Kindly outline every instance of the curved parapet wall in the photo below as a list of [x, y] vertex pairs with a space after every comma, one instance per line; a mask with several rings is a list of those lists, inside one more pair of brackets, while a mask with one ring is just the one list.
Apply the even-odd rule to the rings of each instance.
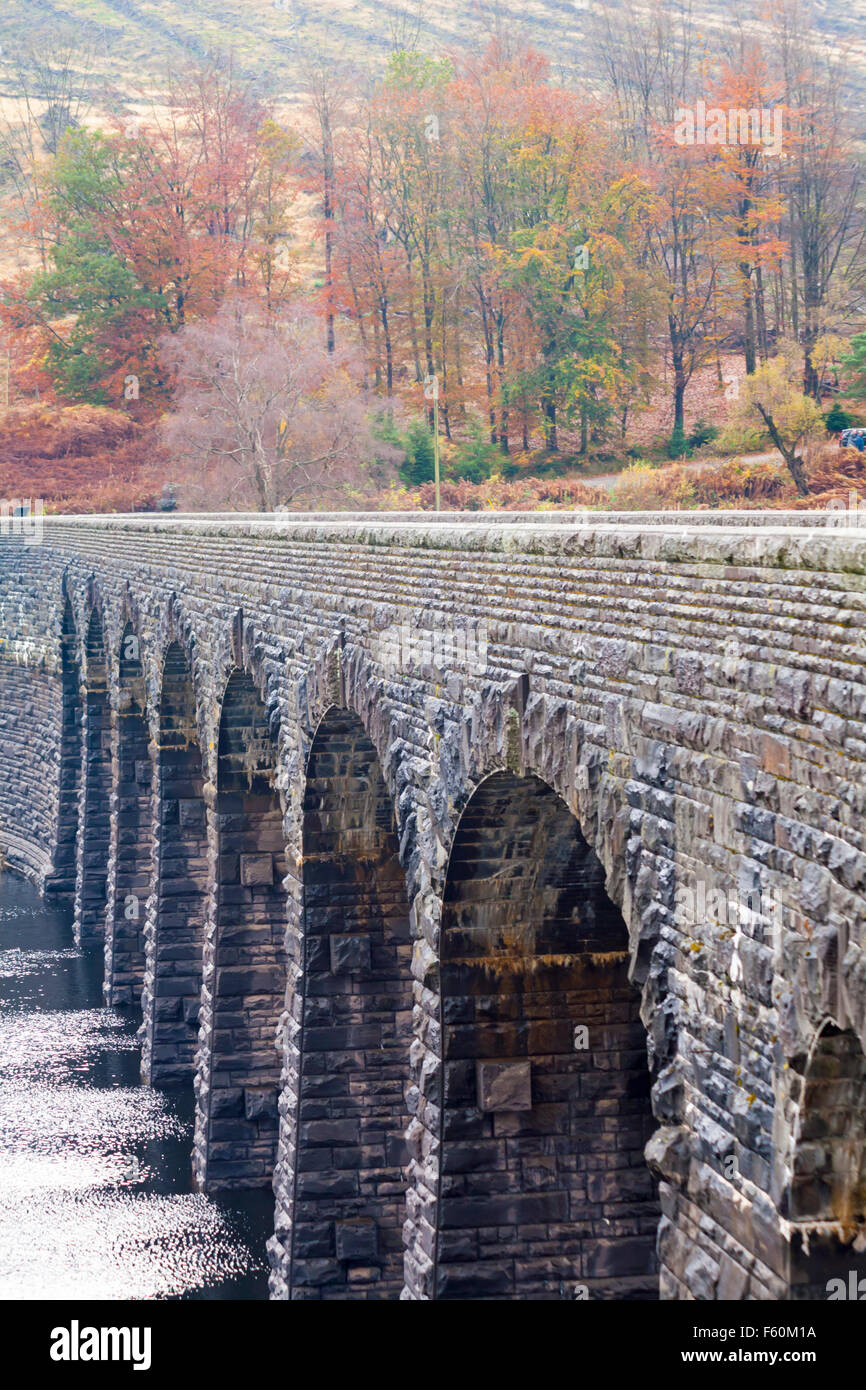
[[197, 1105], [195, 1170], [203, 1187], [275, 1184], [274, 1297], [391, 1299], [399, 1294], [402, 1223], [404, 1298], [783, 1298], [814, 1295], [827, 1270], [857, 1268], [853, 1242], [866, 1219], [860, 1081], [866, 1029], [866, 674], [866, 535], [837, 514], [562, 515], [46, 518], [39, 543], [0, 537], [0, 845], [5, 861], [69, 901], [85, 940], [105, 935], [108, 997], [142, 999], [149, 1078], [189, 1085], [194, 1058]]

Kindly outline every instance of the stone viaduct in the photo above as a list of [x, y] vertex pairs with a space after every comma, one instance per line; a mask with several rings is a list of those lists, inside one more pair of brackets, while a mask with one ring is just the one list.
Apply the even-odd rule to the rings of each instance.
[[866, 532], [836, 527], [825, 514], [576, 516], [45, 518], [43, 534], [0, 538], [0, 848], [5, 862], [72, 909], [77, 941], [104, 945], [106, 1000], [140, 1011], [144, 1079], [154, 1086], [195, 1087], [194, 1181], [205, 1191], [274, 1184], [271, 1291], [277, 1299], [794, 1299], [823, 1297], [827, 1278], [862, 1265], [866, 1211]]

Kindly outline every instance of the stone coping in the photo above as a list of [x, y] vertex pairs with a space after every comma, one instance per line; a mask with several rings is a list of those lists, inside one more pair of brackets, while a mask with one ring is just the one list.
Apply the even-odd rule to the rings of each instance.
[[[347, 513], [270, 513], [104, 514], [43, 517], [41, 544], [90, 552], [104, 548], [116, 555], [121, 537], [136, 534], [161, 547], [176, 537], [198, 537], [203, 544], [216, 539], [329, 544], [428, 551], [516, 553], [574, 560], [580, 556], [717, 566], [742, 566], [866, 575], [866, 528], [859, 512], [729, 512], [662, 512], [598, 514], [579, 512], [545, 513]], [[39, 539], [0, 533], [0, 557], [3, 538], [37, 550]], [[125, 558], [133, 561], [127, 541]], [[153, 551], [142, 560], [153, 563]]]
[[532, 511], [463, 511], [421, 512], [417, 511], [215, 512], [170, 513], [152, 512], [78, 514], [45, 514], [42, 519], [44, 526], [85, 525], [157, 528], [233, 526], [288, 531], [298, 528], [335, 527], [343, 528], [409, 526], [415, 530], [445, 527], [507, 527], [603, 529], [686, 529], [696, 527], [715, 529], [816, 529], [866, 532], [866, 506], [861, 510], [726, 510], [597, 512], [592, 510]]

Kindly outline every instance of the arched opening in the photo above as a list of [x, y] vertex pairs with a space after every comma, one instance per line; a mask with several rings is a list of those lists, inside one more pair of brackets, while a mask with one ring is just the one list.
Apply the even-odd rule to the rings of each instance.
[[441, 962], [443, 1081], [436, 1297], [468, 1299], [657, 1298], [655, 1240], [659, 1214], [654, 1184], [642, 1152], [653, 1130], [645, 1043], [637, 993], [628, 980], [628, 935], [622, 917], [605, 893], [603, 869], [564, 802], [541, 779], [501, 772], [484, 780], [462, 814], [452, 848], [443, 903]]
[[155, 758], [157, 793], [155, 835], [156, 885], [148, 916], [148, 966], [149, 988], [144, 998], [145, 1018], [142, 1072], [152, 1084], [167, 1086], [189, 1082], [194, 1072], [197, 1044], [209, 871], [202, 756], [198, 737], [195, 693], [188, 659], [176, 641], [168, 646], [164, 659], [158, 716], [158, 745]]
[[61, 669], [61, 705], [60, 756], [57, 825], [52, 875], [45, 885], [45, 893], [70, 909], [74, 906], [76, 878], [76, 849], [79, 821], [79, 802], [82, 767], [82, 713], [80, 693], [81, 677], [77, 651], [77, 637], [71, 604], [67, 598], [64, 606], [60, 639]]
[[296, 1143], [296, 1175], [291, 1282], [293, 1296], [349, 1299], [398, 1298], [403, 1284], [402, 1228], [405, 1217], [405, 1088], [411, 1039], [411, 947], [408, 905], [393, 811], [375, 748], [355, 713], [333, 708], [320, 723], [309, 756], [304, 800], [303, 861], [305, 990], [302, 1015], [299, 1116]]
[[152, 863], [151, 778], [145, 684], [139, 638], [130, 622], [126, 624], [120, 644], [118, 698], [114, 751], [115, 757], [113, 807], [109, 861], [109, 911], [107, 916], [105, 994], [111, 1005], [139, 1003], [143, 987], [145, 966], [144, 933]]
[[791, 1297], [796, 1300], [857, 1300], [866, 1297], [866, 1252], [854, 1249], [866, 1226], [866, 1058], [855, 1032], [826, 1023], [809, 1055], [792, 1059], [792, 1098], [799, 1099], [797, 1141], [794, 1150], [787, 1214], [791, 1227]]
[[249, 675], [236, 669], [226, 687], [219, 728], [216, 820], [218, 840], [213, 1008], [208, 1107], [207, 1188], [267, 1186], [272, 1180], [278, 1130], [278, 1101], [281, 1065], [275, 1040], [285, 999], [286, 957], [285, 847], [280, 803], [275, 784], [277, 749], [265, 708]]
[[107, 668], [102, 621], [98, 610], [93, 610], [88, 624], [86, 642], [83, 749], [80, 796], [81, 832], [78, 843], [75, 903], [75, 938], [77, 943], [104, 938], [107, 902], [107, 872], [110, 835], [110, 803], [112, 783], [111, 734]]

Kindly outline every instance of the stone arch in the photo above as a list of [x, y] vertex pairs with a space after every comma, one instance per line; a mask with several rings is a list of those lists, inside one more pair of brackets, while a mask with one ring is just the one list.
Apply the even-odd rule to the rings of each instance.
[[76, 851], [79, 823], [79, 804], [82, 769], [82, 733], [81, 674], [78, 652], [78, 637], [73, 609], [69, 597], [65, 595], [60, 630], [60, 663], [61, 709], [57, 815], [52, 874], [45, 884], [45, 893], [70, 909], [74, 907], [76, 875]]
[[[595, 739], [595, 730], [576, 718], [570, 701], [536, 692], [529, 672], [518, 672], [508, 682], [494, 681], [473, 698], [456, 736], [444, 737], [437, 751], [440, 774], [448, 784], [450, 814], [440, 836], [446, 852], [434, 883], [442, 890], [447, 860], [461, 813], [485, 778], [500, 771], [539, 777], [571, 810], [581, 833], [604, 868], [606, 893], [622, 914], [628, 930], [632, 978], [643, 985], [649, 974], [649, 962], [659, 933], [658, 908], [637, 897], [634, 883], [640, 875], [640, 846], [629, 842], [630, 806], [613, 778], [608, 777], [606, 752]], [[669, 885], [655, 885], [664, 891], [673, 906], [673, 891]]]
[[[357, 717], [376, 758], [389, 806], [393, 809], [406, 902], [411, 901], [419, 859], [411, 855], [413, 810], [402, 776], [399, 736], [384, 685], [363, 649], [346, 641], [342, 624], [318, 648], [314, 656], [306, 659], [291, 639], [286, 646], [286, 666], [288, 679], [287, 724], [282, 759], [282, 774], [285, 799], [288, 973], [284, 1044], [285, 1051], [278, 1160], [274, 1181], [276, 1204], [275, 1232], [268, 1246], [272, 1269], [270, 1285], [273, 1298], [288, 1298], [290, 1293], [299, 1111], [299, 1083], [305, 986], [303, 834], [307, 767], [317, 734], [330, 728], [323, 722], [332, 711]], [[393, 1297], [389, 1291], [365, 1292], [356, 1284], [357, 1293], [323, 1292], [323, 1297]], [[297, 1297], [315, 1297], [315, 1293], [298, 1285]], [[389, 1146], [393, 1155], [402, 1146], [399, 1139]], [[405, 1061], [404, 1072], [411, 1071], [411, 1060]], [[407, 868], [404, 848], [412, 860]]]
[[228, 678], [222, 702], [217, 739], [217, 784], [212, 822], [216, 872], [213, 893], [210, 960], [206, 962], [203, 997], [209, 999], [209, 1015], [203, 1019], [198, 1081], [197, 1177], [207, 1189], [270, 1185], [276, 1156], [281, 1065], [276, 1043], [286, 990], [285, 932], [286, 928], [286, 853], [277, 780], [277, 732], [250, 672], [236, 667]]
[[405, 1086], [411, 1037], [411, 947], [408, 905], [393, 806], [373, 742], [356, 712], [333, 705], [320, 720], [308, 756], [303, 807], [303, 990], [299, 1052], [300, 1100], [295, 1143], [295, 1182], [290, 1279], [291, 1297], [350, 1298], [398, 1298], [403, 1285], [402, 1230], [405, 1211]]
[[[861, 1249], [866, 1228], [866, 1055], [854, 1029], [839, 1027], [833, 1019], [826, 1019], [816, 1032], [808, 1052], [792, 1058], [789, 1068], [789, 1091], [796, 1108], [789, 1187], [783, 1205], [790, 1233], [791, 1295], [793, 1299], [858, 1298], [866, 1293], [866, 1252]], [[831, 1281], [841, 1281], [841, 1289], [834, 1289]]]
[[154, 845], [153, 891], [148, 907], [146, 930], [147, 984], [143, 1000], [144, 1030], [142, 1073], [152, 1084], [166, 1086], [188, 1083], [195, 1070], [207, 901], [210, 879], [202, 749], [198, 737], [197, 705], [190, 662], [181, 643], [171, 640], [164, 653], [155, 722], [154, 793], [151, 809]]
[[438, 1093], [422, 1092], [418, 1120], [432, 1104], [440, 1112], [434, 1296], [449, 1298], [573, 1298], [576, 1284], [596, 1298], [657, 1298], [655, 1239], [660, 1210], [642, 1151], [654, 1128], [639, 996], [629, 980], [629, 939], [623, 918], [605, 891], [605, 871], [569, 808], [549, 784], [534, 774], [502, 769], [483, 778], [466, 804], [453, 837], [443, 893], [440, 947], [442, 1062]]
[[112, 783], [111, 730], [107, 656], [105, 644], [103, 606], [97, 595], [93, 594], [84, 638], [84, 670], [82, 760], [79, 799], [79, 830], [77, 852], [74, 931], [77, 944], [104, 938], [107, 903], [107, 881]]
[[223, 689], [233, 664], [230, 660], [225, 668], [214, 649], [210, 649], [206, 678], [197, 659], [197, 636], [192, 620], [181, 604], [176, 593], [172, 592], [161, 606], [154, 623], [154, 640], [158, 656], [154, 664], [154, 689], [151, 704], [151, 736], [156, 741], [159, 731], [158, 707], [161, 697], [166, 653], [174, 643], [179, 647], [187, 664], [190, 699], [194, 707], [193, 721], [190, 727], [202, 752], [204, 771], [208, 773], [208, 754], [213, 745], [213, 727], [202, 682], [207, 679], [209, 690], [212, 677], [216, 689]]
[[125, 621], [118, 648], [117, 689], [112, 745], [113, 783], [109, 855], [105, 953], [105, 995], [111, 1005], [139, 1003], [144, 983], [146, 906], [150, 890], [152, 860], [151, 788], [152, 782], [145, 673], [139, 629], [131, 620]]

